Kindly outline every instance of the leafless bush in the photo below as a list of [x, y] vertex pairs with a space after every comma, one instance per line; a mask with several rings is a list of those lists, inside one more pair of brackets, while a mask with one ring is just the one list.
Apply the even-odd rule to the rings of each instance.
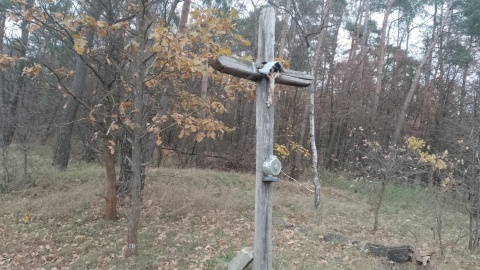
[[1, 181], [0, 192], [7, 192], [11, 190], [20, 184], [21, 180], [23, 179], [19, 169], [19, 161], [20, 157], [18, 152], [9, 147], [0, 147], [1, 155], [0, 162], [1, 166], [0, 171]]

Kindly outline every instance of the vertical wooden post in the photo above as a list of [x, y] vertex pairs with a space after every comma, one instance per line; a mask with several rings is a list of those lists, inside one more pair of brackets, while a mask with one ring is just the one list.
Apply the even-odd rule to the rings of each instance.
[[[263, 163], [273, 152], [274, 104], [269, 107], [266, 105], [268, 93], [268, 78], [265, 77], [257, 81], [256, 90], [256, 186], [255, 209], [255, 224], [254, 251], [253, 270], [272, 270], [272, 189], [271, 182], [263, 182], [264, 173], [262, 168]], [[258, 52], [257, 59], [257, 63], [274, 61], [275, 18], [275, 12], [273, 6], [262, 9], [259, 21]]]

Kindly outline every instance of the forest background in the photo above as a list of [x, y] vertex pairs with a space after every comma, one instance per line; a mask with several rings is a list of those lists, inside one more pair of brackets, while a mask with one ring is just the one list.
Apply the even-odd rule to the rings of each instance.
[[[344, 173], [358, 182], [377, 181], [381, 183], [379, 201], [376, 205], [374, 231], [378, 226], [378, 216], [387, 184], [408, 185], [455, 195], [465, 208], [470, 220], [468, 248], [475, 251], [480, 245], [480, 184], [478, 177], [480, 166], [479, 66], [480, 4], [477, 0], [456, 1], [364, 0], [292, 0], [264, 2], [220, 0], [212, 1], [145, 0], [127, 1], [101, 0], [97, 1], [11, 0], [0, 3], [0, 97], [1, 191], [5, 193], [37, 185], [33, 154], [37, 146], [44, 145], [54, 150], [49, 160], [55, 170], [66, 171], [73, 161], [103, 165], [105, 172], [105, 219], [117, 220], [117, 195], [131, 197], [132, 210], [128, 226], [126, 255], [136, 255], [137, 232], [141, 205], [141, 195], [149, 168], [168, 166], [207, 168], [223, 171], [250, 172], [255, 171], [255, 83], [220, 74], [208, 65], [220, 55], [230, 55], [254, 62], [256, 53], [258, 17], [262, 6], [269, 4], [276, 8], [276, 59], [289, 69], [305, 71], [315, 77], [313, 86], [307, 89], [277, 85], [275, 93], [275, 153], [281, 158], [286, 179], [310, 179], [309, 167], [313, 164], [323, 172]], [[441, 222], [435, 226], [441, 232]]]

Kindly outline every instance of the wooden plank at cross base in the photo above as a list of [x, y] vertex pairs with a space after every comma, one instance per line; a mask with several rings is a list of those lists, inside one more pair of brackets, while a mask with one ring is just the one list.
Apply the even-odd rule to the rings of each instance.
[[[220, 56], [220, 57], [210, 62], [210, 66], [216, 70], [221, 72], [227, 74], [246, 79], [253, 81], [256, 81], [265, 76], [265, 75], [258, 72], [256, 64], [252, 62], [238, 58], [225, 56]], [[284, 71], [280, 76], [275, 79], [276, 84], [286, 85], [300, 87], [307, 87], [311, 85], [313, 81], [313, 76], [307, 74], [303, 72], [295, 71], [287, 69], [284, 69]]]

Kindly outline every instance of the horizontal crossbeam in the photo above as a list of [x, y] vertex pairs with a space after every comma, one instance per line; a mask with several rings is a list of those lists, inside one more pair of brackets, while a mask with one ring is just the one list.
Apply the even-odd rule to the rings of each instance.
[[[220, 56], [220, 57], [210, 62], [210, 66], [219, 72], [254, 81], [258, 80], [265, 77], [266, 75], [259, 73], [257, 67], [255, 63], [238, 58], [231, 57], [225, 56]], [[307, 87], [311, 85], [313, 81], [313, 76], [307, 74], [303, 72], [296, 71], [285, 69], [284, 68], [284, 72], [274, 80], [276, 84], [286, 85], [300, 87]]]

